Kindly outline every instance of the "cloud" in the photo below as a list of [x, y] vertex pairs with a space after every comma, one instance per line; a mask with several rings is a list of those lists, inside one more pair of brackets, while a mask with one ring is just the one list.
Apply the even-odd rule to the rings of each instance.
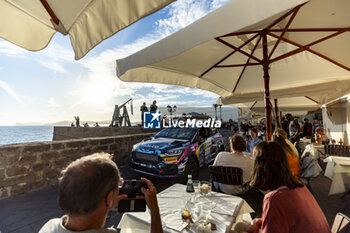
[[157, 31], [165, 36], [166, 36], [187, 26], [220, 6], [229, 1], [230, 0], [215, 0], [211, 1], [203, 0], [178, 0], [169, 6], [169, 15], [170, 17], [163, 19], [157, 21], [157, 27], [158, 25]]
[[56, 103], [55, 98], [51, 97], [48, 101], [47, 104], [48, 102], [48, 107], [52, 107], [50, 108], [54, 107], [58, 107], [60, 106]]
[[72, 58], [74, 57], [74, 53], [72, 49], [64, 47], [59, 44], [54, 42], [55, 41], [51, 41], [48, 46], [44, 49], [36, 53], [40, 56], [43, 56], [48, 59], [56, 61], [67, 62], [72, 62]]
[[29, 52], [24, 49], [9, 42], [4, 40], [0, 40], [0, 56], [4, 55], [9, 57], [16, 58], [24, 58], [26, 54], [27, 52]]
[[[67, 70], [64, 68], [65, 64], [72, 62], [72, 59], [74, 56], [72, 49], [64, 47], [55, 42], [51, 41], [47, 47], [41, 51], [33, 52], [28, 51], [18, 46], [7, 41], [3, 40], [4, 41], [0, 41], [0, 56], [3, 55], [9, 57], [16, 58], [20, 58], [31, 59], [39, 63], [40, 65], [53, 71], [56, 73], [60, 73], [67, 74]], [[0, 69], [1, 71], [1, 66]]]
[[55, 72], [56, 73], [62, 73], [64, 74], [68, 73], [61, 63], [57, 61], [53, 60], [51, 60], [37, 59], [38, 63], [44, 67], [49, 69]]
[[74, 56], [73, 50], [69, 48], [66, 48], [52, 41], [51, 42], [45, 49], [38, 52], [34, 55], [36, 61], [42, 66], [51, 70], [56, 73], [61, 73], [66, 74], [68, 73], [66, 69], [64, 67], [66, 64], [71, 63]]
[[7, 84], [7, 83], [0, 80], [0, 88], [1, 88], [7, 93], [14, 99], [18, 102], [18, 103], [23, 104], [23, 102], [22, 98], [18, 95], [14, 89]]
[[3, 70], [4, 68], [5, 67], [1, 67], [0, 65], [0, 70]]
[[[210, 92], [194, 88], [190, 88], [171, 85], [146, 83], [123, 82], [116, 76], [115, 65], [116, 60], [130, 55], [156, 42], [174, 32], [188, 25], [229, 0], [215, 0], [211, 1], [203, 0], [178, 0], [163, 10], [167, 12], [166, 17], [155, 22], [153, 31], [137, 39], [118, 47], [106, 50], [96, 55], [87, 57], [77, 62], [84, 67], [84, 72], [81, 76], [73, 85], [72, 90], [69, 95], [74, 100], [71, 105], [71, 108], [94, 103], [98, 106], [98, 101], [104, 106], [111, 98], [114, 103], [122, 102], [132, 97], [136, 107], [144, 102], [150, 103], [156, 98], [161, 106], [170, 103], [180, 103], [187, 106], [192, 105], [210, 106], [212, 101], [216, 101], [218, 95]], [[194, 98], [203, 98], [203, 101], [195, 101]], [[99, 113], [107, 112], [102, 107]]]
[[56, 73], [62, 73], [66, 74], [67, 72], [65, 68], [64, 69], [63, 65], [56, 61], [44, 60], [38, 60], [38, 63], [44, 67], [49, 69], [55, 72]]
[[223, 5], [229, 1], [230, 0], [213, 0], [211, 4], [213, 9], [215, 9]]

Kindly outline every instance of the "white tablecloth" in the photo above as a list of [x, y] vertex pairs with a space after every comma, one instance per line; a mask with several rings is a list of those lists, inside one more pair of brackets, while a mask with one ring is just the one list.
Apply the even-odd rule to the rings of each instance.
[[317, 160], [319, 158], [319, 154], [321, 154], [317, 151], [321, 151], [324, 155], [325, 152], [324, 147], [324, 145], [320, 144], [309, 144], [305, 146], [305, 149], [301, 157], [301, 158], [305, 157], [308, 153], [315, 159]]
[[327, 162], [327, 168], [326, 166], [325, 176], [330, 178], [331, 180], [332, 178], [332, 183], [330, 188], [329, 195], [341, 193], [345, 192], [345, 184], [350, 184], [350, 158], [348, 157], [330, 156], [325, 159], [324, 158], [324, 162]]
[[[186, 186], [181, 184], [174, 184], [174, 185], [163, 191], [157, 195], [162, 220], [164, 225], [163, 213], [168, 212], [169, 210], [178, 211], [181, 216], [181, 210], [184, 206], [185, 200], [190, 198], [195, 194], [186, 193]], [[121, 233], [145, 233], [150, 231], [150, 217], [149, 210], [145, 212], [131, 213], [125, 213], [122, 218], [117, 228], [121, 229]], [[210, 216], [212, 222], [214, 222], [217, 226], [217, 230], [214, 232], [225, 232], [226, 228], [230, 226], [233, 218], [232, 216], [220, 214], [212, 212]], [[212, 192], [211, 196], [205, 197], [212, 201], [219, 199], [221, 199], [233, 204], [239, 203], [242, 199], [238, 197], [233, 196], [215, 192]], [[243, 204], [237, 217], [236, 222], [244, 220], [250, 222], [251, 218], [249, 213], [253, 212], [253, 210], [243, 199]], [[164, 228], [165, 232], [178, 232], [168, 228]], [[193, 232], [188, 230], [184, 230], [181, 232]]]
[[307, 145], [311, 144], [311, 139], [302, 138], [298, 143], [298, 145], [301, 151], [304, 151]]

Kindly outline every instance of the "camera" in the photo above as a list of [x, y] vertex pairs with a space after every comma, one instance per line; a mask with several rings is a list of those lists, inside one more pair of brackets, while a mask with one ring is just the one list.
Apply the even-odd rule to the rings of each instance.
[[128, 196], [128, 198], [134, 198], [137, 196], [143, 196], [143, 193], [141, 192], [141, 188], [147, 188], [147, 184], [144, 182], [140, 180], [125, 180], [122, 187], [120, 191], [120, 194], [127, 194]]
[[145, 195], [141, 192], [141, 188], [147, 188], [147, 184], [144, 182], [140, 180], [125, 180], [121, 189], [120, 190], [120, 194], [127, 194], [128, 196], [127, 198], [120, 201], [118, 205], [118, 212], [122, 213], [123, 212], [142, 212], [146, 211], [146, 202], [144, 198], [136, 198], [136, 196], [143, 196]]

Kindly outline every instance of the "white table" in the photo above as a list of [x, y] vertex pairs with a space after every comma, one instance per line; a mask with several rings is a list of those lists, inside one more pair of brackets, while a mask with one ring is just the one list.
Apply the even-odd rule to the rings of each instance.
[[[162, 219], [162, 213], [170, 210], [179, 211], [179, 215], [181, 215], [181, 210], [184, 206], [184, 200], [191, 198], [193, 194], [186, 193], [186, 186], [181, 184], [174, 184], [174, 185], [163, 191], [157, 195], [159, 207]], [[117, 228], [121, 229], [121, 233], [145, 233], [150, 231], [150, 215], [148, 209], [146, 212], [130, 213], [124, 213], [124, 214]], [[212, 212], [210, 216], [212, 222], [214, 222], [217, 226], [217, 230], [213, 232], [221, 233], [219, 232], [225, 232], [226, 228], [234, 227], [231, 223], [233, 218], [232, 216], [220, 214]], [[206, 198], [213, 200], [219, 198], [233, 204], [236, 204], [242, 200], [241, 198], [216, 192], [212, 192], [212, 194]], [[253, 210], [243, 199], [243, 204], [237, 217], [236, 222], [244, 220], [250, 222], [251, 218], [249, 213], [253, 212]], [[164, 228], [164, 232], [178, 232], [168, 228]], [[193, 232], [185, 229], [181, 232]]]
[[324, 158], [324, 162], [327, 162], [327, 168], [326, 166], [325, 176], [330, 178], [331, 180], [332, 178], [332, 183], [330, 188], [329, 195], [341, 193], [345, 192], [345, 184], [350, 184], [350, 158], [348, 157], [330, 156], [325, 159]]
[[308, 152], [309, 154], [310, 152], [310, 154], [313, 158], [317, 160], [319, 157], [319, 152], [317, 151], [321, 151], [324, 155], [325, 152], [324, 147], [324, 145], [320, 144], [309, 144], [305, 146], [305, 149], [301, 157], [302, 158], [306, 156]]

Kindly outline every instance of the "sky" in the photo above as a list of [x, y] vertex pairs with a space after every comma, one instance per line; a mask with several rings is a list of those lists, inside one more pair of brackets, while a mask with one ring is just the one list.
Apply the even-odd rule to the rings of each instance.
[[14, 125], [18, 122], [23, 123], [27, 122], [50, 123], [61, 121], [74, 121], [74, 116], [80, 116], [81, 121], [99, 121], [111, 119], [115, 105], [120, 104], [132, 98], [135, 116], [130, 117], [133, 122], [139, 119], [138, 110], [143, 101], [149, 105], [156, 99], [159, 107], [164, 107], [169, 104], [181, 107], [209, 107], [213, 105], [219, 96], [213, 93], [193, 88], [186, 88], [178, 86], [157, 84], [121, 82], [115, 74], [115, 60], [132, 54], [179, 30], [192, 22], [224, 4], [230, 0], [178, 0], [167, 7], [141, 20], [99, 44], [84, 57], [78, 61], [74, 61], [74, 54], [70, 44], [69, 37], [56, 33], [48, 46], [44, 50], [37, 52], [31, 52], [16, 46], [0, 38], [0, 125]]

